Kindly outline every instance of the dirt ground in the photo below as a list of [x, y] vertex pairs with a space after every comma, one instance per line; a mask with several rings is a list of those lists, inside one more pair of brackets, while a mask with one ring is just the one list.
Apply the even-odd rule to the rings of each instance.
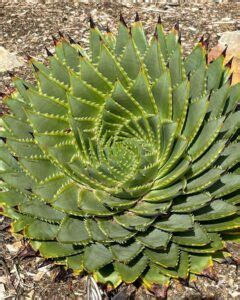
[[[169, 6], [157, 4], [126, 4], [103, 2], [99, 4], [87, 4], [61, 0], [54, 4], [28, 3], [22, 1], [17, 4], [9, 0], [0, 4], [0, 45], [24, 58], [28, 55], [44, 60], [46, 56], [44, 47], [53, 48], [52, 35], [57, 36], [59, 30], [86, 45], [88, 34], [88, 18], [90, 13], [99, 26], [104, 29], [108, 23], [111, 30], [115, 31], [119, 17], [121, 11], [128, 22], [133, 19], [136, 11], [138, 11], [148, 34], [152, 33], [158, 16], [160, 14], [167, 30], [172, 27], [179, 20], [185, 54], [188, 53], [200, 36], [207, 33], [211, 35], [210, 47], [216, 45], [219, 36], [226, 31], [240, 30], [240, 4], [188, 4], [181, 6]], [[0, 299], [4, 298], [4, 293], [6, 299], [81, 299], [86, 298], [86, 278], [74, 277], [70, 272], [66, 272], [59, 266], [55, 266], [49, 261], [44, 261], [27, 247], [27, 243], [11, 236], [8, 230], [9, 220], [0, 216]], [[230, 261], [223, 265], [215, 264], [215, 273], [218, 278], [218, 282], [200, 276], [196, 283], [189, 286], [184, 285], [174, 281], [168, 291], [168, 299], [240, 299], [240, 278], [236, 264], [236, 258], [235, 262]], [[123, 288], [117, 292], [114, 299], [149, 299], [152, 297], [133, 286], [127, 289]], [[0, 77], [0, 92], [5, 92], [11, 87], [10, 78], [8, 72], [1, 72]], [[26, 62], [22, 67], [14, 70], [14, 74], [32, 80], [30, 67]], [[236, 257], [240, 260], [240, 248], [232, 247]]]

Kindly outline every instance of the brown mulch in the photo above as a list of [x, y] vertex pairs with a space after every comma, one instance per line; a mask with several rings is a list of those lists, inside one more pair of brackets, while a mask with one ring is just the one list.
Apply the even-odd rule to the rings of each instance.
[[[16, 5], [15, 1], [8, 0], [0, 4], [0, 45], [22, 57], [29, 55], [44, 60], [46, 56], [44, 46], [53, 51], [52, 35], [57, 36], [59, 31], [68, 34], [77, 41], [81, 41], [83, 45], [87, 43], [88, 29], [88, 18], [90, 14], [103, 29], [108, 25], [115, 32], [120, 11], [124, 15], [127, 21], [133, 20], [136, 11], [138, 11], [148, 34], [152, 33], [159, 13], [167, 29], [171, 28], [179, 19], [185, 53], [188, 53], [194, 44], [202, 34], [210, 33], [211, 37], [210, 46], [214, 46], [222, 32], [240, 30], [240, 4], [188, 4], [174, 7], [157, 4], [130, 4], [111, 3], [107, 1], [97, 4], [87, 4], [64, 0], [54, 4], [30, 3], [19, 1]], [[51, 261], [45, 262], [31, 251], [24, 250], [27, 242], [20, 241], [17, 237], [13, 238], [8, 231], [9, 220], [0, 216], [0, 298], [4, 291], [9, 300], [21, 298], [26, 299], [83, 299], [86, 295], [86, 279], [73, 276], [70, 272], [66, 272], [59, 266], [53, 266]], [[199, 277], [196, 283], [187, 286], [174, 281], [168, 292], [168, 299], [240, 299], [240, 278], [237, 267], [232, 261], [223, 265], [215, 264], [215, 272], [219, 279], [218, 283], [208, 278]], [[0, 91], [5, 92], [12, 86], [8, 72], [1, 72], [0, 77]], [[32, 80], [31, 69], [26, 62], [21, 68], [13, 70], [16, 75]], [[136, 299], [148, 299], [149, 296], [144, 295], [142, 290], [137, 290], [134, 286], [132, 290], [135, 294]], [[236, 256], [240, 254], [240, 249], [232, 249]], [[123, 291], [123, 299], [127, 299], [127, 291]]]

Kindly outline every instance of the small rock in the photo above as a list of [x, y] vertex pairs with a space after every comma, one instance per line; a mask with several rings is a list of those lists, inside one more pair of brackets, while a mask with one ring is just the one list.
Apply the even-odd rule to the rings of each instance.
[[7, 244], [6, 247], [10, 253], [17, 253], [21, 248], [22, 247], [22, 243], [20, 242], [16, 242], [12, 244]]
[[24, 62], [22, 58], [18, 58], [15, 54], [11, 53], [6, 49], [2, 47], [0, 47], [0, 72], [9, 71], [17, 67], [18, 67], [22, 66]]
[[220, 39], [219, 42], [222, 46], [228, 45], [228, 51], [230, 51], [232, 55], [236, 56], [240, 58], [240, 31], [231, 31], [233, 32], [227, 31], [229, 32], [225, 32], [222, 34]]
[[6, 293], [5, 286], [3, 283], [0, 283], [0, 299], [5, 299], [6, 294], [4, 293]]

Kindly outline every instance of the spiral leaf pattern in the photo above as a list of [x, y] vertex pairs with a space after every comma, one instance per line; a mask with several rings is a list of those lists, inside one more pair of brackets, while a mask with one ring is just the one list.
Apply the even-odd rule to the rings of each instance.
[[239, 167], [240, 154], [239, 135], [240, 116], [237, 107], [240, 97], [240, 84], [231, 85], [231, 72], [223, 53], [208, 65], [207, 58], [207, 43], [203, 38], [187, 57], [183, 57], [178, 25], [166, 34], [159, 19], [153, 38], [147, 40], [139, 16], [129, 28], [122, 17], [116, 37], [111, 31], [101, 32], [91, 19], [89, 48], [84, 48], [70, 39], [61, 38], [55, 41], [55, 54], [48, 52], [47, 66], [30, 57], [37, 84], [33, 86], [14, 76], [15, 91], [4, 99], [11, 112], [3, 117], [4, 130], [1, 134], [0, 152], [1, 204], [5, 215], [13, 219], [12, 230], [21, 233], [30, 240], [31, 245], [45, 258], [52, 258], [78, 273], [83, 272], [91, 273], [98, 282], [116, 287], [122, 282], [131, 283], [138, 279], [150, 290], [155, 285], [167, 286], [170, 278], [186, 279], [195, 274], [209, 274], [214, 260], [220, 260], [227, 256], [226, 241], [240, 242], [239, 230], [240, 226], [239, 205], [240, 174]]

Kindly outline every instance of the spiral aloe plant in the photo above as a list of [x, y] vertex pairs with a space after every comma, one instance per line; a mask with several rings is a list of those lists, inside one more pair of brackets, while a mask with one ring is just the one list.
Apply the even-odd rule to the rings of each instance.
[[48, 65], [43, 64], [30, 57], [37, 84], [31, 85], [18, 78], [13, 78], [16, 90], [4, 99], [11, 112], [3, 116], [4, 130], [1, 134], [0, 155], [1, 201], [3, 209], [3, 214], [13, 219], [12, 231], [29, 239], [33, 248], [46, 258], [51, 258], [75, 271], [92, 274], [97, 281], [115, 288], [122, 282], [129, 283], [139, 280], [150, 289], [157, 285], [167, 286], [170, 278], [186, 279], [197, 274], [207, 274], [214, 260], [220, 261], [229, 255], [226, 246], [226, 241], [240, 242], [239, 230], [240, 226], [239, 206], [240, 172], [239, 165], [240, 155], [239, 138], [240, 112], [236, 110], [240, 95], [240, 84], [231, 85], [230, 62], [226, 64], [225, 52], [210, 63], [207, 62], [207, 41], [203, 38], [184, 60], [178, 26], [165, 35], [159, 18], [154, 36], [148, 40], [137, 14], [135, 22], [128, 28], [121, 15], [118, 33], [115, 37], [109, 30], [101, 32], [91, 19], [89, 48], [83, 48], [78, 44], [61, 36], [55, 43], [55, 55], [48, 51]]

